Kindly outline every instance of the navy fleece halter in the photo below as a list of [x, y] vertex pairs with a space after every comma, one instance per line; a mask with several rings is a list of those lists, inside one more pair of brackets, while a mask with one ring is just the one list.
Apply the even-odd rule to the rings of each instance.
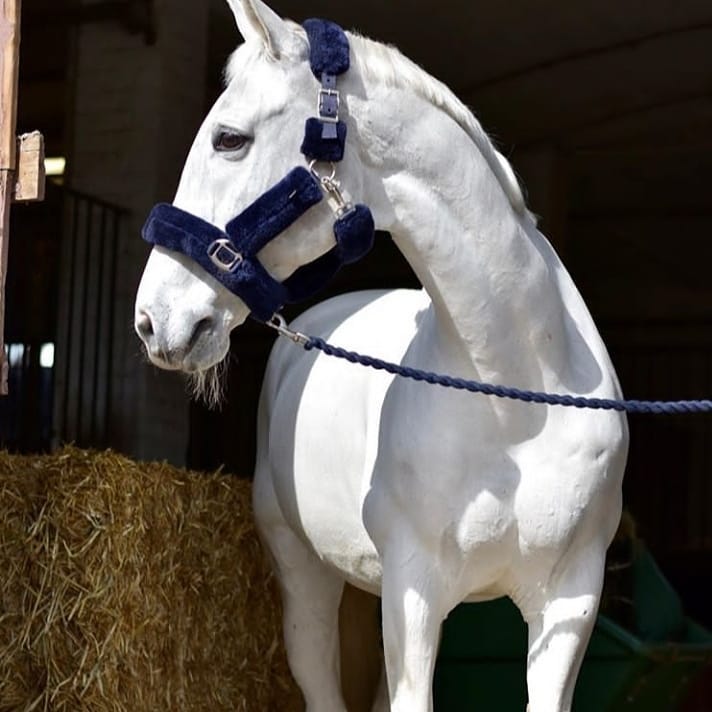
[[[370, 210], [364, 205], [341, 205], [334, 225], [335, 247], [318, 259], [302, 267], [282, 283], [274, 280], [257, 258], [258, 251], [300, 218], [306, 211], [323, 199], [324, 190], [338, 192], [338, 185], [323, 178], [319, 181], [312, 171], [297, 166], [222, 229], [169, 204], [158, 204], [151, 212], [141, 234], [146, 241], [181, 253], [191, 258], [229, 290], [241, 298], [258, 321], [267, 321], [286, 304], [304, 300], [319, 291], [343, 265], [357, 261], [371, 249], [374, 239], [374, 222]], [[339, 26], [328, 21], [313, 19], [304, 23], [310, 46], [310, 63], [312, 71], [321, 84], [318, 94], [319, 117], [307, 119], [301, 151], [310, 162], [338, 162], [343, 159], [347, 127], [339, 118], [340, 95], [337, 89], [337, 77], [349, 70], [350, 62], [348, 37]]]

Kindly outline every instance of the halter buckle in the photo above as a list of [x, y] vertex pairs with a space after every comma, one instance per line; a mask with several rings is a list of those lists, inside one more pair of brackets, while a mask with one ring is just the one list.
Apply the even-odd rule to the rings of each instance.
[[317, 109], [319, 116], [322, 121], [333, 123], [338, 123], [339, 119], [340, 101], [340, 92], [335, 89], [321, 88], [318, 93], [318, 98]]
[[215, 266], [222, 271], [227, 272], [232, 272], [237, 266], [243, 262], [243, 255], [237, 251], [228, 239], [223, 238], [215, 241], [211, 244], [207, 251], [208, 255]]

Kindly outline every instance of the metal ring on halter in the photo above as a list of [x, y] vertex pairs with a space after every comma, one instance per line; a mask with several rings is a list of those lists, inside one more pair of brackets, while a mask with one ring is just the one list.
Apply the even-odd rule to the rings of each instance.
[[326, 181], [332, 184], [336, 177], [336, 166], [334, 162], [329, 162], [332, 171], [330, 176], [322, 176], [315, 167], [317, 163], [321, 163], [323, 162], [315, 159], [309, 163], [309, 169], [313, 176], [322, 183]]
[[208, 248], [207, 253], [210, 259], [217, 268], [224, 272], [232, 272], [239, 265], [243, 262], [244, 258], [240, 252], [236, 250], [231, 241], [226, 238], [215, 240]]

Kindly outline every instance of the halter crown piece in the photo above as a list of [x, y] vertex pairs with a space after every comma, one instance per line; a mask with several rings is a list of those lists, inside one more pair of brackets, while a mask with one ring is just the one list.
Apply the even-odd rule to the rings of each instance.
[[[312, 18], [304, 23], [310, 46], [310, 63], [312, 71], [321, 84], [318, 93], [318, 117], [307, 119], [301, 151], [309, 162], [309, 170], [297, 166], [279, 182], [260, 196], [222, 230], [200, 218], [169, 204], [160, 204], [154, 207], [142, 231], [143, 237], [147, 242], [180, 252], [191, 258], [229, 290], [242, 299], [255, 319], [266, 322], [286, 304], [299, 302], [310, 297], [323, 288], [342, 266], [360, 260], [373, 247], [375, 228], [371, 212], [366, 205], [352, 205], [343, 197], [333, 164], [343, 160], [347, 126], [339, 119], [340, 97], [336, 79], [350, 67], [350, 50], [347, 36], [337, 24]], [[257, 252], [295, 222], [308, 210], [323, 199], [326, 193], [337, 217], [333, 227], [336, 244], [329, 252], [299, 269], [282, 283], [275, 280], [257, 259]], [[332, 163], [332, 175], [321, 176], [316, 169], [316, 163]]]

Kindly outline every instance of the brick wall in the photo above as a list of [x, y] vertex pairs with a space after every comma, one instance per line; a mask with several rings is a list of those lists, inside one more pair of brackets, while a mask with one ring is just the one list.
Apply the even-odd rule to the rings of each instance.
[[157, 0], [155, 4], [158, 39], [154, 46], [147, 46], [142, 35], [129, 33], [119, 22], [87, 24], [78, 29], [74, 74], [75, 87], [70, 124], [73, 128], [67, 180], [72, 187], [131, 210], [128, 239], [122, 248], [116, 297], [117, 315], [115, 390], [112, 445], [138, 458], [165, 459], [180, 464], [185, 460], [188, 432], [188, 401], [181, 377], [161, 372], [145, 363], [132, 326], [133, 302], [149, 247], [139, 238], [140, 228], [153, 203], [172, 199], [185, 157], [203, 115], [209, 3], [192, 0]]

